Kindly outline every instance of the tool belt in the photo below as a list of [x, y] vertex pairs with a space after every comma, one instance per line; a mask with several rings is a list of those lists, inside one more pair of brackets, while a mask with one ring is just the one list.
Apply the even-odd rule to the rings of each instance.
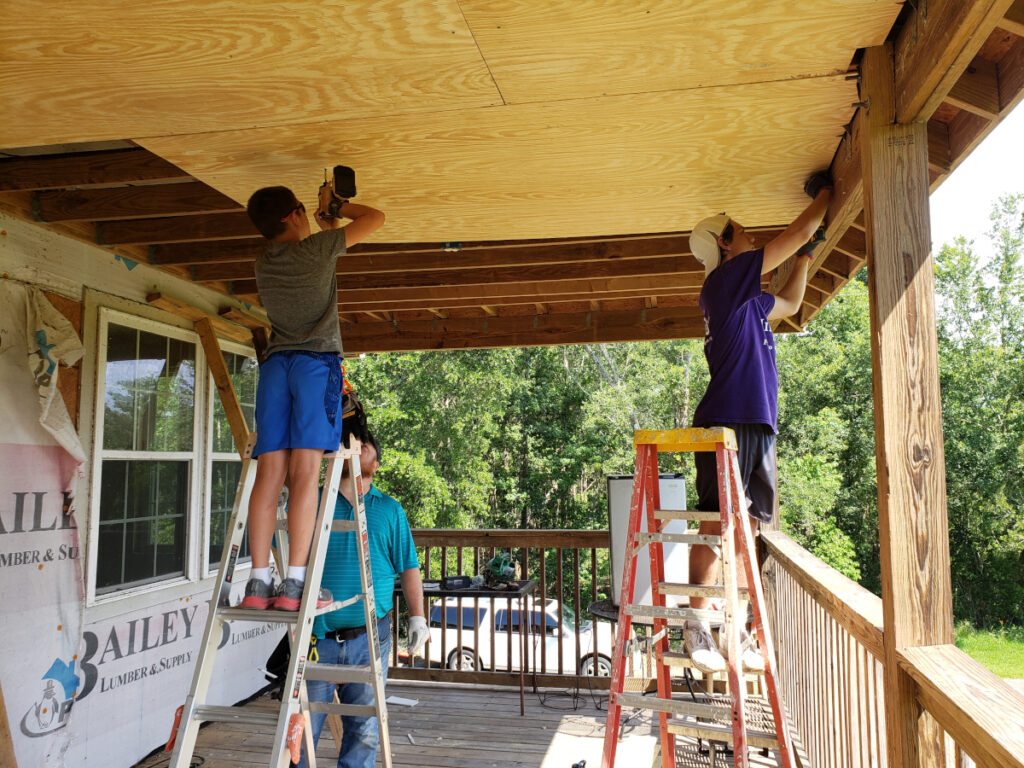
[[[339, 642], [355, 639], [366, 633], [366, 625], [356, 627], [342, 628], [325, 632], [324, 639], [333, 639]], [[390, 620], [390, 612], [378, 620], [378, 631], [380, 631], [381, 625]]]

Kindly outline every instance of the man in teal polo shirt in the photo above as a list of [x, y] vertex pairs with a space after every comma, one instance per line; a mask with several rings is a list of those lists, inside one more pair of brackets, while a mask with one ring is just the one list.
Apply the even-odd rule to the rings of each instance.
[[[422, 648], [429, 633], [424, 613], [422, 581], [410, 526], [401, 504], [371, 484], [379, 465], [380, 445], [372, 433], [363, 445], [360, 459], [363, 487], [369, 489], [364, 497], [373, 583], [383, 668], [386, 677], [391, 641], [391, 612], [395, 582], [399, 580], [410, 611], [409, 650], [411, 656]], [[366, 665], [370, 659], [363, 604], [357, 603], [315, 619], [309, 659], [321, 664]], [[321, 584], [330, 590], [336, 600], [344, 600], [362, 591], [355, 533], [331, 533]], [[337, 768], [372, 768], [375, 763], [378, 741], [378, 723], [375, 717], [342, 716], [343, 734]], [[337, 684], [310, 680], [306, 685], [310, 701], [331, 702], [336, 688], [341, 703], [374, 706], [373, 687], [360, 683]], [[335, 519], [352, 520], [353, 504], [351, 482], [346, 482], [348, 467], [346, 463], [335, 513]], [[327, 715], [322, 713], [311, 713], [314, 740], [318, 740]], [[298, 766], [307, 767], [304, 753]]]

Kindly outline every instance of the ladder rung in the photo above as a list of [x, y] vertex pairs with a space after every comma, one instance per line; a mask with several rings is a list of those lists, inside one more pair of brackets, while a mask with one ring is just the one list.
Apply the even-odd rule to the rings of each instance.
[[[669, 582], [658, 582], [658, 592], [663, 595], [707, 597], [725, 597], [725, 586], [720, 584], [704, 585]], [[749, 590], [745, 588], [737, 588], [739, 595], [744, 598], [749, 597]]]
[[[669, 719], [667, 728], [670, 733], [695, 738], [706, 738], [733, 744], [733, 735], [731, 725], [719, 725], [711, 723], [700, 723], [690, 720], [681, 720]], [[746, 735], [748, 746], [759, 748], [778, 749], [779, 745], [777, 737], [774, 733], [754, 730], [747, 728]]]
[[227, 722], [258, 726], [266, 726], [275, 727], [278, 722], [279, 712], [257, 712], [240, 707], [217, 705], [201, 705], [195, 707], [193, 719], [200, 721], [221, 722]]
[[[669, 667], [684, 668], [696, 668], [691, 658], [686, 654], [673, 651], [663, 652], [663, 659], [665, 666]], [[756, 676], [764, 676], [765, 670], [743, 670], [743, 677]]]
[[674, 608], [636, 604], [621, 607], [622, 612], [628, 615], [650, 618], [690, 620], [714, 622], [724, 621], [725, 615], [724, 611], [706, 609]]
[[295, 611], [284, 611], [273, 609], [237, 608], [226, 608], [220, 607], [218, 611], [218, 617], [222, 620], [232, 620], [287, 624], [295, 624], [299, 614]]
[[706, 521], [720, 521], [720, 512], [714, 511], [680, 510], [655, 510], [654, 515], [655, 519], [662, 520], [683, 520]]
[[335, 519], [332, 524], [332, 532], [341, 532], [356, 531], [358, 527], [356, 520], [349, 520]]
[[361, 683], [369, 685], [373, 684], [373, 674], [370, 665], [335, 665], [314, 663], [306, 665], [304, 675], [306, 680], [321, 681], [336, 683]]
[[344, 716], [371, 717], [377, 717], [377, 712], [374, 706], [368, 705], [354, 705], [320, 702], [309, 702], [309, 711]]
[[624, 693], [617, 696], [616, 700], [619, 705], [668, 713], [682, 716], [686, 715], [711, 719], [730, 720], [731, 716], [731, 709], [728, 705], [724, 706], [718, 706], [695, 702], [676, 700], [668, 700], [653, 696], [646, 696], [634, 693]]
[[637, 543], [644, 544], [656, 542], [667, 543], [675, 543], [693, 545], [702, 545], [712, 547], [717, 547], [721, 545], [721, 536], [716, 535], [681, 533], [654, 533], [641, 531], [637, 533]]

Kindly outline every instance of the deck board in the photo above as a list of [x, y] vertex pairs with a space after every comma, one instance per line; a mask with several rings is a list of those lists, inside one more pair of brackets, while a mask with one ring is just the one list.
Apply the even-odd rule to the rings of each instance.
[[[527, 692], [525, 716], [519, 716], [519, 696], [517, 690], [403, 682], [388, 684], [388, 694], [418, 700], [416, 706], [389, 706], [392, 755], [395, 766], [427, 768], [566, 768], [584, 759], [589, 767], [601, 765], [607, 693], [580, 691], [575, 711], [572, 696], [562, 691], [543, 691], [540, 695]], [[195, 754], [204, 758], [203, 768], [256, 768], [269, 765], [268, 754], [273, 742], [273, 730], [234, 724], [213, 724], [200, 730]], [[656, 722], [648, 712], [636, 712], [624, 726], [624, 737], [618, 748], [619, 765], [635, 768], [661, 768]], [[699, 753], [693, 741], [677, 737], [677, 767], [709, 766], [708, 755]], [[317, 748], [318, 765], [333, 768], [338, 752], [327, 728]], [[165, 765], [167, 755], [157, 754], [137, 764], [136, 768], [156, 768]], [[278, 703], [265, 697], [245, 705], [252, 709], [273, 710]], [[767, 759], [752, 751], [752, 764], [760, 768], [777, 765], [774, 756]], [[723, 767], [732, 763], [720, 758], [716, 765]]]

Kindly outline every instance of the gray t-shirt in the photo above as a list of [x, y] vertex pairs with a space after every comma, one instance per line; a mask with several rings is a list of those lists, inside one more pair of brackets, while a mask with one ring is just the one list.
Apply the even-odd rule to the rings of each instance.
[[268, 314], [271, 330], [267, 353], [285, 350], [302, 350], [343, 354], [337, 303], [336, 259], [347, 250], [344, 229], [317, 232], [298, 242], [271, 243], [255, 264], [255, 274], [261, 302]]

